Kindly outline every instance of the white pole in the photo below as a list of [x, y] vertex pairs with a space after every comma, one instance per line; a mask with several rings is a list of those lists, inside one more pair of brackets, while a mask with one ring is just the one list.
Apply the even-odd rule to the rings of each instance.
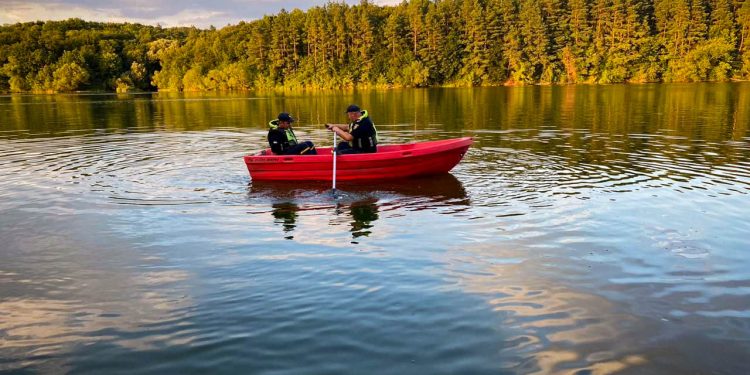
[[333, 133], [333, 177], [332, 175], [333, 183], [333, 187], [332, 185], [333, 192], [335, 195], [336, 185], [336, 177], [337, 159], [336, 155], [337, 149], [337, 139], [336, 137], [337, 135], [335, 131]]

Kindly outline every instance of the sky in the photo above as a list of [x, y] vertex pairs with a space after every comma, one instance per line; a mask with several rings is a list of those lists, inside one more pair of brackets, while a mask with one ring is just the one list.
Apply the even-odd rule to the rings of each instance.
[[[176, 26], [194, 26], [205, 29], [212, 25], [218, 28], [243, 21], [249, 21], [260, 18], [266, 14], [276, 14], [282, 9], [291, 10], [297, 8], [304, 10], [329, 2], [331, 0], [214, 0], [210, 1], [184, 0], [0, 0], [0, 24], [9, 24], [41, 20], [59, 20], [71, 18], [79, 18], [89, 21], [140, 23], [167, 27]], [[380, 5], [396, 5], [401, 0], [375, 0], [371, 2]], [[357, 4], [360, 0], [344, 0], [349, 4]]]

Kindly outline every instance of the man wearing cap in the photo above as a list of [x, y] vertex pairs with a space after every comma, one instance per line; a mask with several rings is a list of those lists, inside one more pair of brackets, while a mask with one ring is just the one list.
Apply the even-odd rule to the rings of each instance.
[[375, 153], [377, 150], [377, 131], [374, 124], [369, 116], [368, 111], [360, 109], [358, 105], [353, 104], [348, 106], [346, 112], [350, 120], [350, 124], [326, 124], [327, 128], [346, 141], [338, 143], [338, 153], [343, 154], [370, 153]]
[[295, 121], [288, 113], [283, 112], [278, 115], [277, 119], [271, 120], [269, 124], [268, 141], [273, 153], [277, 155], [313, 155], [317, 154], [316, 150], [313, 143], [309, 141], [299, 143], [291, 127], [291, 123]]

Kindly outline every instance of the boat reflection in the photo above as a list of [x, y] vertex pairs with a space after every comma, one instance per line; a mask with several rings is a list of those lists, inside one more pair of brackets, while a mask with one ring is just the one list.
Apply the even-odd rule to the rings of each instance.
[[348, 182], [333, 193], [329, 182], [297, 182], [261, 181], [251, 182], [248, 191], [248, 200], [261, 206], [270, 204], [271, 213], [275, 224], [281, 224], [285, 239], [294, 240], [293, 232], [299, 227], [299, 211], [307, 211], [316, 217], [331, 214], [314, 212], [332, 210], [338, 218], [331, 221], [330, 225], [341, 225], [341, 217], [348, 217], [353, 243], [373, 233], [374, 224], [380, 217], [382, 211], [417, 211], [459, 206], [468, 207], [471, 202], [461, 182], [451, 174], [439, 175], [381, 182]]
[[380, 199], [384, 197], [393, 196], [404, 198], [426, 198], [432, 202], [456, 205], [466, 205], [470, 203], [462, 183], [450, 173], [396, 180], [376, 181], [349, 181], [339, 184], [335, 196], [331, 193], [331, 182], [319, 181], [304, 182], [292, 181], [251, 181], [248, 191], [249, 197], [254, 200], [261, 199], [266, 199], [274, 201], [282, 200], [313, 201], [326, 196], [339, 201], [346, 201], [364, 194]]

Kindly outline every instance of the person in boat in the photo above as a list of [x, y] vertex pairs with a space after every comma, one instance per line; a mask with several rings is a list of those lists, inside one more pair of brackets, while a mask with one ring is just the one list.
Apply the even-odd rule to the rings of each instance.
[[295, 120], [288, 113], [283, 112], [278, 115], [277, 119], [271, 120], [269, 123], [268, 142], [273, 153], [277, 155], [316, 155], [317, 152], [312, 141], [298, 142], [291, 125]]
[[375, 153], [377, 150], [377, 131], [374, 124], [366, 110], [361, 110], [359, 106], [352, 104], [345, 110], [350, 121], [350, 124], [325, 124], [328, 129], [335, 133], [344, 140], [338, 144], [337, 149], [339, 154]]

